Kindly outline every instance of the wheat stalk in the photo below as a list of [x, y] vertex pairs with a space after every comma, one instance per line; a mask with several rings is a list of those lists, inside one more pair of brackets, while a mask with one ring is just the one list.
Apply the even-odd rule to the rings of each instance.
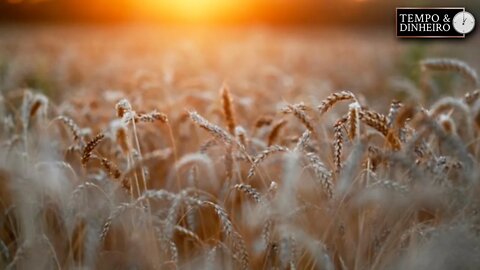
[[343, 133], [342, 129], [347, 121], [349, 119], [345, 116], [336, 121], [333, 128], [334, 134], [333, 147], [334, 145], [334, 162], [335, 172], [338, 173], [340, 172], [341, 168], [342, 146], [343, 148]]
[[237, 126], [235, 129], [235, 135], [240, 143], [241, 144], [245, 147], [249, 146], [247, 144], [248, 140], [247, 138], [247, 134], [246, 130], [242, 127], [241, 126]]
[[224, 84], [221, 88], [220, 94], [221, 96], [223, 111], [224, 117], [229, 131], [231, 135], [235, 135], [235, 130], [236, 124], [235, 117], [233, 109], [233, 100], [231, 96], [230, 90], [226, 84]]
[[167, 216], [165, 220], [165, 223], [163, 233], [163, 237], [165, 237], [168, 241], [172, 238], [174, 230], [174, 226], [176, 225], [177, 216], [182, 204], [184, 196], [183, 192], [180, 192], [175, 198], [172, 202], [172, 203], [168, 211]]
[[79, 185], [72, 191], [70, 199], [70, 203], [74, 203], [83, 191], [90, 189], [96, 190], [99, 194], [101, 194], [104, 199], [110, 204], [112, 203], [110, 198], [109, 197], [102, 188], [95, 184], [91, 182], [86, 182], [84, 183]]
[[105, 222], [102, 228], [102, 230], [99, 236], [100, 240], [104, 241], [110, 229], [115, 218], [116, 218], [126, 210], [132, 207], [133, 207], [133, 205], [128, 203], [122, 203], [113, 210]]
[[218, 145], [218, 141], [214, 138], [208, 140], [200, 146], [199, 151], [201, 154], [205, 154], [211, 148], [217, 145]]
[[308, 143], [310, 139], [311, 132], [308, 129], [303, 132], [301, 137], [299, 138], [295, 147], [293, 151], [304, 151], [307, 146]]
[[268, 139], [268, 146], [269, 146], [273, 145], [280, 132], [281, 129], [285, 126], [286, 122], [286, 120], [285, 119], [281, 119], [274, 124], [269, 134]]
[[207, 201], [202, 203], [209, 206], [213, 208], [219, 218], [222, 225], [222, 230], [226, 236], [232, 240], [233, 249], [237, 254], [241, 263], [241, 269], [248, 269], [249, 265], [249, 257], [246, 249], [244, 240], [239, 233], [235, 231], [233, 226], [228, 215], [224, 209], [218, 205]]
[[387, 117], [387, 124], [389, 128], [391, 128], [397, 116], [399, 111], [402, 106], [402, 104], [400, 101], [394, 100], [393, 100], [390, 105], [389, 111]]
[[466, 93], [464, 96], [464, 100], [468, 105], [472, 105], [477, 101], [480, 96], [480, 90], [478, 89], [471, 92]]
[[377, 130], [385, 136], [387, 136], [388, 132], [388, 121], [386, 117], [382, 114], [372, 111], [366, 110], [362, 110], [360, 111], [359, 112], [359, 117], [361, 121]]
[[61, 120], [60, 121], [66, 125], [73, 135], [74, 141], [79, 142], [83, 144], [83, 138], [81, 137], [81, 133], [82, 133], [80, 128], [74, 121], [74, 120], [66, 116], [61, 115], [63, 116], [59, 116], [55, 119]]
[[454, 121], [450, 116], [450, 115], [445, 114], [441, 114], [439, 117], [438, 121], [440, 125], [447, 134], [452, 135], [456, 135], [457, 133], [457, 129]]
[[375, 186], [380, 185], [385, 188], [391, 190], [393, 190], [399, 192], [403, 194], [407, 194], [409, 193], [409, 189], [408, 186], [392, 181], [386, 180], [382, 180], [384, 181], [379, 181], [373, 184], [372, 186]]
[[89, 160], [93, 151], [104, 138], [106, 136], [102, 133], [99, 133], [91, 140], [87, 143], [83, 150], [83, 152], [81, 160], [82, 164], [85, 166]]
[[48, 98], [45, 96], [41, 94], [38, 93], [34, 95], [33, 96], [28, 106], [29, 106], [28, 114], [28, 118], [31, 119], [39, 112], [42, 107], [43, 111], [44, 116], [45, 115], [47, 110], [48, 102]]
[[347, 120], [349, 129], [348, 130], [348, 135], [350, 140], [352, 141], [360, 138], [360, 120], [359, 115], [361, 108], [359, 102], [355, 102], [349, 105], [349, 110]]
[[435, 58], [433, 59], [428, 59], [421, 61], [421, 65], [424, 70], [441, 71], [452, 71], [457, 72], [462, 75], [474, 86], [478, 86], [479, 84], [478, 77], [476, 71], [472, 68], [466, 63], [462, 61], [456, 59], [442, 58]]
[[209, 122], [204, 118], [197, 113], [192, 111], [193, 112], [189, 112], [190, 117], [193, 121], [195, 123], [202, 128], [208, 132], [214, 137], [218, 139], [224, 143], [228, 145], [232, 144], [233, 140], [232, 136], [227, 132], [221, 128]]
[[272, 155], [276, 153], [290, 151], [286, 148], [282, 146], [274, 145], [263, 151], [255, 157], [248, 172], [247, 178], [250, 178], [254, 176], [256, 168], [261, 163], [267, 158]]
[[157, 111], [153, 111], [149, 113], [141, 113], [135, 114], [134, 118], [135, 122], [148, 122], [153, 123], [151, 122], [159, 121], [163, 123], [167, 123], [168, 121], [168, 119], [166, 115]]
[[109, 174], [109, 175], [115, 179], [116, 179], [120, 178], [121, 174], [122, 174], [120, 170], [119, 171], [118, 166], [107, 158], [103, 158], [102, 157], [101, 162], [102, 165]]
[[469, 117], [470, 115], [470, 108], [460, 99], [450, 97], [446, 97], [440, 99], [431, 106], [429, 110], [429, 114], [434, 118], [438, 116], [441, 113], [448, 110], [452, 110], [453, 109], [461, 112], [464, 116], [465, 117]]
[[254, 127], [257, 129], [261, 128], [265, 126], [271, 125], [273, 121], [273, 117], [263, 115], [265, 116], [261, 116], [254, 121]]
[[243, 192], [253, 199], [256, 203], [262, 203], [262, 197], [261, 195], [256, 189], [249, 185], [245, 184], [237, 184], [233, 187], [236, 189]]
[[173, 151], [169, 148], [165, 148], [167, 149], [162, 149], [156, 150], [146, 154], [129, 167], [128, 170], [124, 171], [122, 175], [120, 176], [120, 180], [123, 182], [129, 174], [140, 168], [146, 163], [153, 160], [164, 160], [170, 157]]
[[126, 114], [127, 113], [132, 111], [132, 107], [130, 103], [129, 103], [127, 99], [123, 98], [124, 99], [119, 100], [115, 106], [117, 116], [120, 118], [123, 118]]
[[319, 179], [321, 184], [325, 190], [329, 198], [333, 198], [333, 189], [332, 174], [321, 161], [319, 157], [315, 153], [311, 152], [309, 152], [305, 154], [310, 164], [310, 165], [314, 172], [316, 179]]
[[356, 100], [355, 96], [352, 92], [348, 91], [342, 91], [340, 92], [333, 93], [328, 96], [328, 97], [321, 101], [320, 105], [317, 106], [317, 110], [319, 111], [321, 115], [325, 113], [333, 107], [337, 102], [347, 100]]
[[[186, 236], [187, 236], [199, 244], [202, 244], [203, 242], [199, 236], [199, 235], [194, 232], [193, 231], [181, 226], [173, 224], [173, 229], [177, 232]], [[164, 221], [163, 223], [165, 223]]]
[[313, 125], [312, 121], [308, 115], [301, 109], [303, 107], [299, 106], [293, 105], [288, 105], [288, 108], [283, 110], [284, 113], [293, 113], [293, 114], [296, 118], [300, 120], [300, 121], [310, 132], [315, 134], [315, 129]]
[[226, 180], [229, 181], [232, 179], [233, 175], [234, 163], [233, 152], [233, 148], [232, 146], [228, 146], [225, 152], [225, 156], [224, 154], [225, 160], [225, 170]]

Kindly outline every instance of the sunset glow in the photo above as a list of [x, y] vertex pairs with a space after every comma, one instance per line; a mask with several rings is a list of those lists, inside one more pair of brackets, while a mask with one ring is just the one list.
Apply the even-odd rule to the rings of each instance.
[[243, 13], [246, 8], [251, 2], [247, 0], [178, 0], [174, 1], [158, 0], [146, 0], [141, 2], [142, 4], [138, 7], [144, 10], [142, 11], [151, 15], [149, 16], [160, 16], [176, 20], [188, 22], [196, 22], [200, 21], [204, 22], [213, 21], [219, 19], [226, 19], [238, 16]]
[[67, 0], [8, 0], [4, 3], [0, 0], [0, 9], [6, 10], [6, 16], [0, 17], [0, 20], [5, 19], [61, 21], [116, 22], [148, 22], [177, 24], [201, 25], [205, 24], [214, 25], [242, 25], [262, 23], [273, 24], [315, 24], [329, 22], [334, 23], [354, 21], [361, 16], [361, 22], [366, 22], [370, 18], [377, 18], [368, 14], [374, 11], [361, 5], [351, 4], [358, 0], [347, 0], [328, 4], [324, 1], [312, 0], [298, 0], [294, 1], [286, 0]]

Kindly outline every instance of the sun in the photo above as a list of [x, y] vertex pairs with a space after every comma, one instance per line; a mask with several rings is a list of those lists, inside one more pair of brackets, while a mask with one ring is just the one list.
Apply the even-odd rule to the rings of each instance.
[[219, 18], [227, 18], [231, 16], [235, 16], [237, 12], [238, 12], [244, 8], [247, 1], [237, 0], [157, 0], [145, 0], [143, 1], [139, 1], [148, 12], [157, 14], [157, 15], [171, 19], [189, 22], [207, 21], [213, 21]]

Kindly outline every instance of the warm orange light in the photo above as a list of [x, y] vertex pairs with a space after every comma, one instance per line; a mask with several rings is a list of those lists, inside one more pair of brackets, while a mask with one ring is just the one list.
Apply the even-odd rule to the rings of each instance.
[[151, 14], [156, 14], [168, 18], [177, 20], [190, 22], [205, 21], [214, 21], [220, 18], [224, 19], [238, 15], [237, 12], [244, 10], [245, 6], [248, 1], [242, 0], [145, 0], [140, 2], [144, 8]]

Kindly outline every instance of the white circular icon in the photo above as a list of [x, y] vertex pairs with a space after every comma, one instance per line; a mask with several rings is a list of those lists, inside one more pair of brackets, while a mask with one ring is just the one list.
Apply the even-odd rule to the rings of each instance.
[[463, 11], [456, 14], [453, 19], [453, 23], [454, 29], [458, 32], [462, 34], [466, 34], [470, 32], [474, 29], [475, 24], [475, 20], [474, 16], [470, 13], [465, 11]]

